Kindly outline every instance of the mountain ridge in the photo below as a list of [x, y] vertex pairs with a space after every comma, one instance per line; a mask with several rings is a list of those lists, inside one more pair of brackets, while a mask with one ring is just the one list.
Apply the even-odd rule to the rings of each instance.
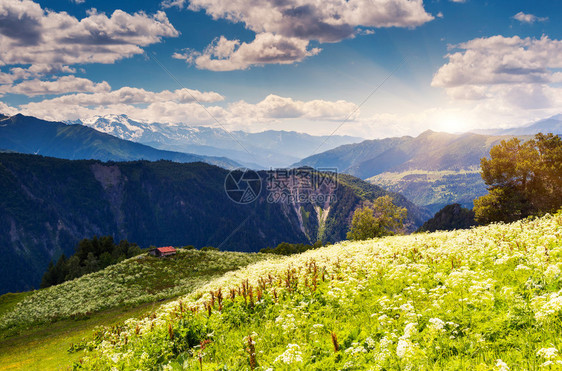
[[10, 117], [6, 117], [0, 120], [0, 148], [27, 154], [40, 154], [59, 158], [72, 159], [95, 159], [105, 161], [127, 161], [144, 159], [149, 160], [167, 160], [179, 162], [206, 162], [227, 168], [236, 168], [242, 165], [225, 157], [215, 157], [161, 150], [142, 144], [124, 140], [95, 130], [91, 128], [79, 125], [69, 125], [59, 122], [46, 121], [30, 116], [25, 116], [20, 113]]
[[266, 130], [262, 132], [254, 133], [238, 130], [229, 132], [222, 128], [202, 126], [192, 126], [181, 124], [154, 123], [132, 119], [125, 114], [115, 115], [95, 116], [90, 118], [68, 121], [68, 123], [84, 125], [120, 138], [134, 141], [162, 149], [194, 153], [202, 155], [223, 155], [239, 162], [250, 168], [263, 169], [285, 167], [308, 155], [310, 148], [315, 148], [321, 145], [329, 149], [342, 144], [358, 142], [363, 138], [348, 136], [315, 136], [294, 131], [288, 131]]
[[[501, 141], [513, 137], [506, 135], [488, 135], [473, 133], [452, 134], [427, 130], [416, 137], [406, 136], [365, 141], [360, 143], [343, 146], [303, 159], [291, 166], [336, 167], [338, 171], [356, 176], [395, 192], [401, 193], [418, 205], [428, 208], [435, 213], [447, 204], [460, 203], [463, 207], [472, 208], [472, 202], [475, 198], [486, 194], [486, 187], [478, 171], [481, 158], [488, 156], [490, 148]], [[528, 136], [518, 136], [522, 139], [531, 138]]]
[[541, 132], [545, 133], [549, 132], [555, 134], [562, 134], [562, 114], [558, 114], [553, 116], [543, 119], [521, 126], [513, 128], [498, 128], [479, 130], [475, 130], [474, 132], [483, 134], [508, 135], [533, 135]]

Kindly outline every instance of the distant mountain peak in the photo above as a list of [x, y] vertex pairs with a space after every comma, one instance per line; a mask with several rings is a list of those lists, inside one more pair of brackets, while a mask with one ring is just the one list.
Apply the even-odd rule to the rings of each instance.
[[108, 115], [98, 115], [74, 121], [68, 121], [67, 124], [80, 124], [119, 138], [145, 144], [160, 149], [211, 156], [228, 157], [248, 167], [267, 169], [271, 167], [285, 167], [305, 156], [309, 155], [309, 150], [323, 144], [323, 148], [328, 149], [341, 145], [359, 142], [362, 138], [347, 136], [317, 136], [291, 131], [281, 131], [269, 130], [259, 133], [252, 133], [244, 131], [235, 131], [229, 132], [221, 128], [205, 126], [192, 126], [185, 124], [176, 124], [160, 122], [151, 122], [133, 119], [125, 114], [110, 114]]

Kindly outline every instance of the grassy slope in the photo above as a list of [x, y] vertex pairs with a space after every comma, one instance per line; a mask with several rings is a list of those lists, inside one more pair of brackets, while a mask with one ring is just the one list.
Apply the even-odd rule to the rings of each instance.
[[94, 330], [97, 326], [113, 326], [131, 317], [137, 317], [152, 312], [163, 303], [147, 303], [131, 308], [115, 308], [96, 313], [86, 319], [77, 320], [69, 319], [60, 320], [53, 323], [39, 325], [22, 331], [17, 335], [0, 340], [0, 370], [49, 370], [66, 369], [80, 358], [81, 354], [67, 352], [71, 345], [78, 342], [85, 337], [91, 337]]
[[41, 290], [0, 296], [0, 369], [56, 369], [67, 366], [80, 357], [79, 353], [67, 353], [70, 344], [79, 342], [83, 337], [90, 337], [95, 326], [112, 326], [128, 318], [135, 317], [151, 312], [161, 305], [160, 301], [186, 294], [212, 279], [220, 276], [226, 272], [269, 257], [263, 254], [251, 254], [189, 250], [181, 252], [175, 257], [163, 259], [149, 257], [133, 258], [106, 269], [57, 286]]
[[[116, 330], [106, 329], [103, 338], [89, 344], [98, 348], [82, 359], [86, 369], [108, 369], [112, 367], [150, 369], [168, 364], [166, 369], [220, 369], [249, 369], [255, 362], [263, 369], [287, 370], [378, 369], [473, 369], [482, 370], [503, 369], [504, 363], [513, 369], [537, 369], [549, 360], [562, 366], [562, 358], [554, 349], [562, 348], [562, 214], [531, 221], [477, 228], [472, 230], [392, 237], [376, 240], [335, 245], [276, 261], [260, 262], [217, 279], [183, 299], [163, 306], [156, 316], [128, 321]], [[203, 351], [196, 346], [204, 340], [210, 340]]]

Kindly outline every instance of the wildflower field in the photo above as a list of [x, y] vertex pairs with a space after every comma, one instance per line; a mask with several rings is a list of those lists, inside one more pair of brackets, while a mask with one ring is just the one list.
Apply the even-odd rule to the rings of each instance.
[[562, 213], [541, 218], [460, 231], [390, 237], [360, 242], [347, 242], [276, 260], [265, 260], [226, 274], [182, 298], [165, 304], [154, 313], [128, 320], [111, 328], [99, 328], [95, 335], [78, 345], [75, 351], [82, 354], [80, 361], [73, 364], [75, 369], [100, 370], [190, 370], [420, 370], [533, 370], [562, 368], [562, 357], [559, 352], [562, 346]]

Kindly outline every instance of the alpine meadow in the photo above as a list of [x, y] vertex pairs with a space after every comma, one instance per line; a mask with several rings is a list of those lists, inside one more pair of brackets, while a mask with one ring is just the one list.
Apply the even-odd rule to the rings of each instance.
[[480, 1], [476, 0], [200, 0], [108, 1], [0, 0], [0, 370], [47, 371], [432, 371], [436, 370], [517, 371], [562, 370], [562, 27], [562, 2], [547, 0]]

